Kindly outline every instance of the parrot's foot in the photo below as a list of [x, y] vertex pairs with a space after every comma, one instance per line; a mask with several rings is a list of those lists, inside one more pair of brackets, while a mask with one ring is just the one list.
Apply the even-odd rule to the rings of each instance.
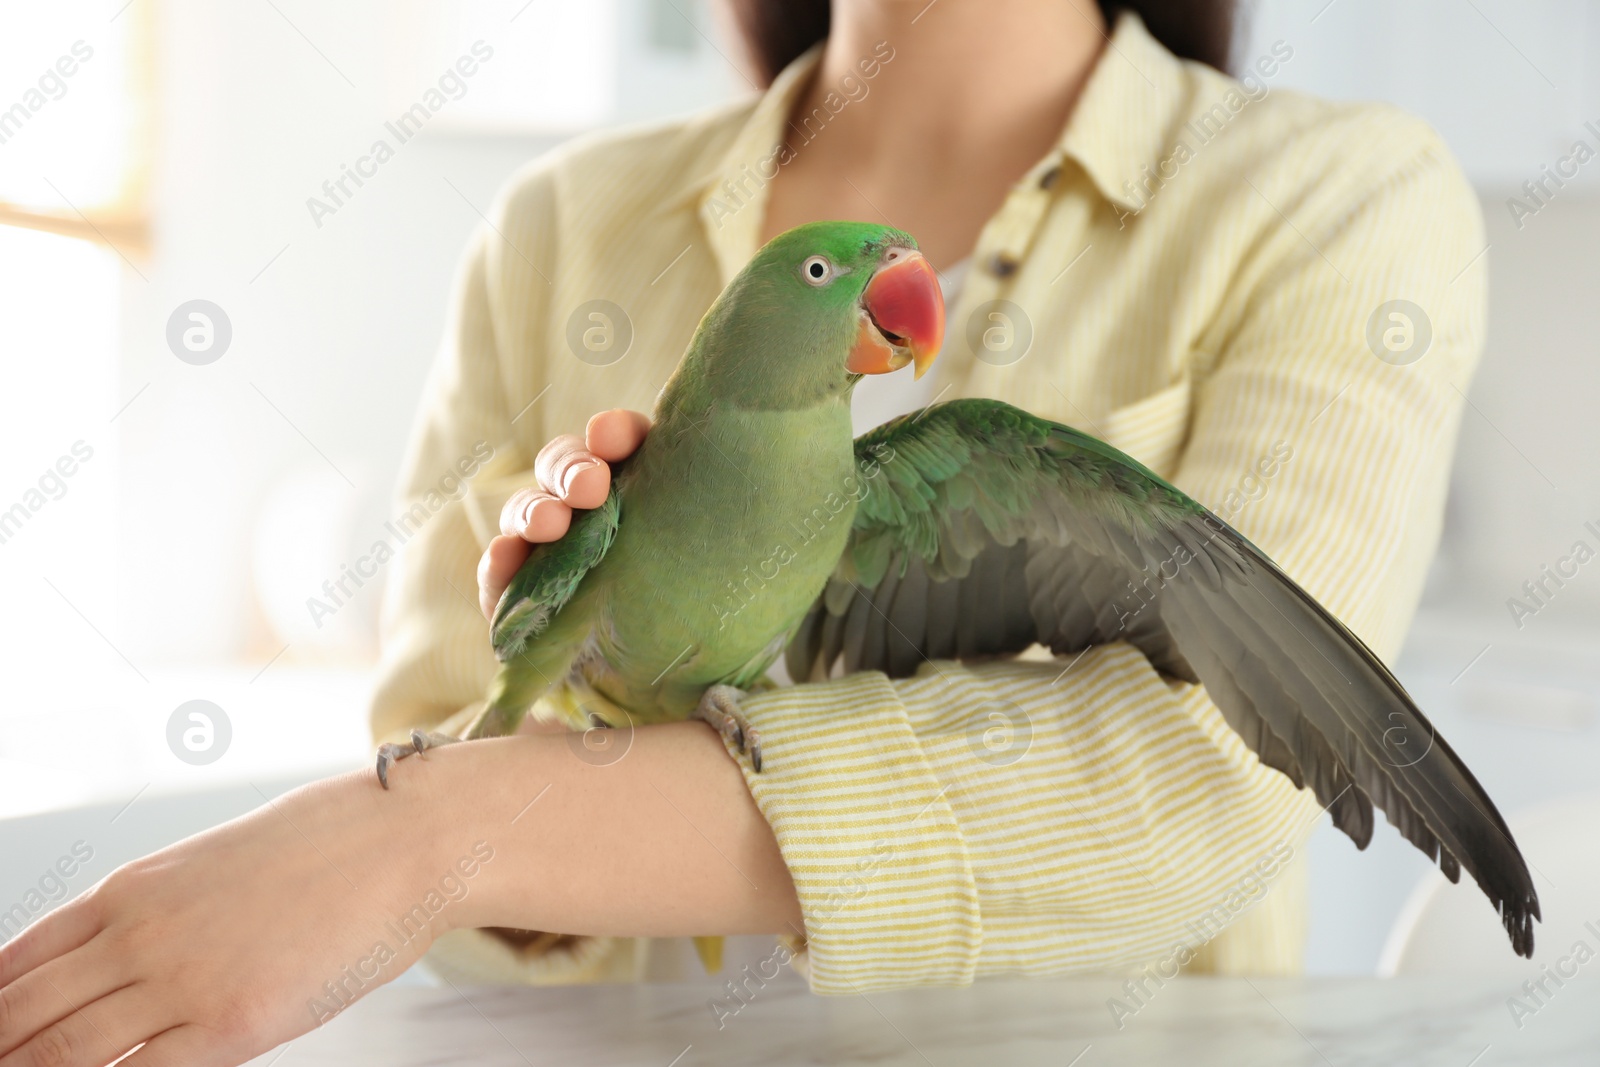
[[759, 733], [749, 724], [738, 703], [744, 695], [742, 691], [730, 685], [714, 685], [705, 692], [691, 716], [709, 724], [732, 743], [740, 752], [748, 755], [754, 770], [760, 773], [763, 763]]
[[389, 768], [400, 760], [413, 755], [422, 757], [427, 749], [458, 742], [462, 739], [447, 734], [428, 732], [417, 729], [411, 732], [409, 745], [386, 743], [378, 748], [376, 769], [378, 778], [383, 788], [388, 789], [387, 778]]

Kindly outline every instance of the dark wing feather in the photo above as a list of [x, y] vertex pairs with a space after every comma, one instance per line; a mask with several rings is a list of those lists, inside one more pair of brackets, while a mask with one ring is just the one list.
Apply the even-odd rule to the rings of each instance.
[[1227, 721], [1265, 763], [1316, 794], [1339, 828], [1363, 848], [1372, 837], [1374, 806], [1454, 881], [1465, 867], [1498, 909], [1516, 952], [1530, 956], [1539, 904], [1526, 865], [1490, 798], [1384, 665], [1363, 643], [1239, 533], [1160, 477], [1102, 441], [996, 401], [964, 399], [890, 421], [858, 439], [855, 451], [868, 477], [849, 545], [833, 578], [794, 634], [786, 658], [793, 678], [823, 677], [841, 657], [845, 668], [908, 676], [926, 659], [1014, 655], [1037, 641], [1063, 656], [1112, 640], [1129, 641], [1166, 674], [1203, 684]]

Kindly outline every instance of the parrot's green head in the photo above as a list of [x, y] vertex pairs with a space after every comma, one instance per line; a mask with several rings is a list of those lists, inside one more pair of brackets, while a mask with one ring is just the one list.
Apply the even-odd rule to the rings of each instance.
[[944, 306], [936, 274], [909, 234], [880, 224], [830, 221], [805, 224], [779, 235], [763, 246], [712, 306], [701, 328], [700, 368], [713, 395], [745, 408], [798, 409], [834, 398], [846, 400], [861, 375], [891, 372], [912, 364], [920, 378], [940, 348], [944, 325]]

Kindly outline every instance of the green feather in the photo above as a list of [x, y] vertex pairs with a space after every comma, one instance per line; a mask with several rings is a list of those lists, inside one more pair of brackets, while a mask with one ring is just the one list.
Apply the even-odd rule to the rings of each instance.
[[[485, 713], [471, 729], [472, 736], [509, 732], [537, 697], [571, 681], [644, 722], [686, 717], [710, 684], [752, 685], [764, 674], [836, 565], [852, 527], [855, 500], [846, 490], [856, 472], [849, 427], [849, 398], [858, 376], [844, 366], [859, 329], [862, 292], [889, 247], [916, 245], [901, 231], [866, 223], [818, 223], [791, 230], [765, 245], [711, 306], [657, 403], [652, 430], [637, 454], [615, 472], [611, 494], [601, 508], [578, 514], [565, 538], [534, 550], [501, 599], [491, 631], [501, 666]], [[801, 268], [820, 255], [837, 271], [820, 286], [807, 280]]]
[[[1375, 801], [1401, 833], [1454, 879], [1468, 869], [1498, 909], [1515, 951], [1528, 956], [1539, 905], [1526, 865], [1487, 794], [1372, 651], [1243, 536], [1160, 476], [1103, 441], [996, 401], [956, 400], [885, 423], [857, 441], [858, 456], [875, 456], [881, 468], [857, 510], [851, 544], [835, 575], [798, 628], [787, 657], [792, 678], [818, 678], [834, 666], [908, 676], [930, 659], [1010, 656], [1037, 642], [1064, 656], [1118, 640], [1135, 645], [1162, 673], [1190, 683], [1203, 682], [1226, 721], [1266, 763], [1315, 793], [1341, 829], [1363, 848], [1372, 835]], [[1402, 751], [1393, 738], [1427, 740]]]

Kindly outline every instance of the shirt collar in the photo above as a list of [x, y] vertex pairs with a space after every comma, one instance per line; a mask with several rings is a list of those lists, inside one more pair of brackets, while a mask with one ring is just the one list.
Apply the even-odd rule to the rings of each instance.
[[1103, 197], [1128, 210], [1138, 210], [1143, 201], [1136, 191], [1144, 167], [1157, 168], [1171, 152], [1189, 77], [1182, 62], [1152, 37], [1137, 15], [1125, 9], [1118, 17], [1112, 33], [1071, 114], [1056, 149], [1080, 165]]
[[819, 42], [789, 64], [758, 99], [731, 144], [699, 189], [698, 213], [724, 282], [728, 283], [757, 250], [768, 197], [767, 187], [779, 164], [785, 140], [785, 127], [797, 101], [808, 85], [822, 55], [823, 42]]
[[[1130, 212], [1143, 204], [1136, 192], [1143, 168], [1159, 166], [1172, 139], [1187, 76], [1180, 61], [1152, 37], [1136, 13], [1122, 11], [1054, 149], [1032, 169], [1023, 184], [1030, 185], [1066, 158], [1081, 166], [1102, 196]], [[728, 148], [709, 174], [697, 179], [689, 193], [698, 192], [697, 211], [726, 285], [757, 249], [767, 201], [767, 186], [778, 164], [786, 122], [821, 59], [823, 44], [819, 42], [785, 67], [766, 92], [757, 99]]]

